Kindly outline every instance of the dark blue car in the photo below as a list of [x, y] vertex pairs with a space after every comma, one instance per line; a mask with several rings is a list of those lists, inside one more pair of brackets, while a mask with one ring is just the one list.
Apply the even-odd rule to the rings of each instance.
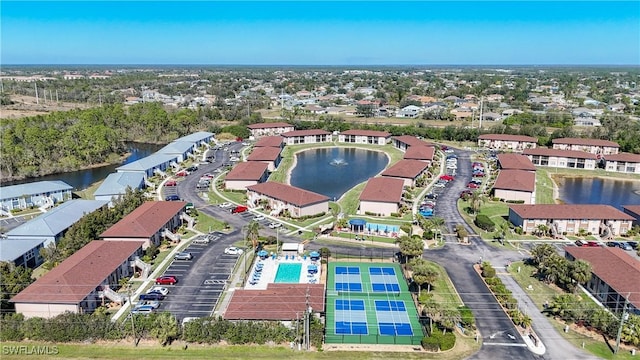
[[178, 195], [170, 195], [165, 198], [165, 201], [179, 201], [180, 199]]

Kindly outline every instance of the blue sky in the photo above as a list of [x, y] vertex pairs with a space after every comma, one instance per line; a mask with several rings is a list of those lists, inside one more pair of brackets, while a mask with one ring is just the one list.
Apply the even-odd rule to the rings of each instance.
[[166, 1], [56, 2], [1, 1], [1, 22], [1, 64], [236, 64], [259, 65], [502, 65], [602, 64], [640, 65], [640, 1], [613, 2], [577, 1], [562, 2], [486, 1], [413, 1], [409, 2], [357, 1], [324, 2], [218, 1], [174, 2]]

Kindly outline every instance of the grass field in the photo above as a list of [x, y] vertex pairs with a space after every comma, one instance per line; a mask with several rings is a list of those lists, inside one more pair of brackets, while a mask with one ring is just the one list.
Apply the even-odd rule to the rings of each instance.
[[538, 167], [536, 171], [536, 204], [555, 204], [554, 191], [554, 183], [549, 174], [549, 170]]
[[201, 212], [198, 212], [198, 216], [196, 216], [196, 220], [195, 229], [201, 232], [206, 233], [210, 231], [218, 231], [224, 229], [224, 222], [209, 216]]
[[[164, 347], [142, 344], [136, 347], [131, 344], [120, 343], [104, 344], [47, 344], [31, 342], [17, 343], [3, 343], [3, 351], [8, 352], [10, 348], [22, 346], [49, 346], [49, 349], [56, 349], [57, 354], [53, 354], [46, 356], [34, 356], [38, 358], [67, 359], [169, 359], [177, 358], [184, 359], [209, 359], [213, 358], [222, 360], [249, 359], [307, 359], [312, 360], [335, 359], [369, 360], [398, 359], [424, 359], [455, 360], [467, 357], [479, 349], [472, 339], [457, 339], [462, 342], [456, 345], [455, 350], [437, 354], [422, 352], [375, 352], [341, 351], [310, 352], [290, 350], [289, 347], [279, 346], [217, 346], [193, 344], [189, 344], [185, 351], [183, 343], [177, 343]], [[28, 356], [3, 354], [2, 360], [13, 360], [23, 359]]]

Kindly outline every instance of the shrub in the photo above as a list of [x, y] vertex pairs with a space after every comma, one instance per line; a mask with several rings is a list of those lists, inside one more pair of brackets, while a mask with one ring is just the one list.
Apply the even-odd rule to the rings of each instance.
[[485, 278], [494, 278], [496, 274], [496, 270], [489, 264], [488, 263], [484, 263], [482, 266], [482, 276]]
[[519, 235], [522, 235], [523, 234], [523, 230], [522, 227], [518, 226], [514, 228], [514, 232]]
[[523, 204], [526, 202], [523, 200], [507, 200], [504, 202], [508, 203], [515, 204]]
[[422, 346], [425, 350], [432, 351], [437, 351], [439, 350], [440, 342], [440, 338], [432, 336], [427, 337], [423, 337], [422, 341], [421, 342]]
[[478, 214], [474, 222], [478, 227], [484, 230], [489, 232], [493, 232], [495, 229], [495, 225], [491, 219], [487, 216], [483, 214]]
[[399, 217], [402, 216], [398, 213], [390, 213], [390, 216], [393, 217]]
[[453, 332], [449, 332], [447, 333], [441, 337], [440, 342], [440, 350], [444, 351], [447, 350], [452, 349], [455, 345], [456, 338]]
[[475, 323], [475, 319], [473, 314], [470, 308], [466, 306], [462, 306], [458, 308], [460, 315], [460, 320], [464, 328], [471, 329], [474, 327]]

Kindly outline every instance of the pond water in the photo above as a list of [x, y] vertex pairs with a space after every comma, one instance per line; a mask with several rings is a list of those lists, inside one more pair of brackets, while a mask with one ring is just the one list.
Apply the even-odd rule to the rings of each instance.
[[30, 178], [3, 183], [2, 186], [6, 186], [40, 181], [61, 180], [73, 187], [76, 190], [82, 190], [87, 188], [94, 183], [104, 180], [110, 173], [116, 172], [116, 168], [122, 165], [147, 157], [160, 149], [165, 145], [144, 143], [135, 143], [131, 142], [126, 144], [130, 154], [122, 163], [87, 169], [63, 173], [47, 175], [35, 178]]
[[622, 210], [622, 205], [640, 205], [640, 181], [634, 180], [621, 180], [601, 178], [588, 178], [567, 177], [557, 180], [559, 188], [559, 196], [561, 200], [568, 204], [608, 204]]
[[386, 154], [382, 152], [353, 148], [334, 147], [336, 148], [324, 148], [307, 150], [296, 154], [297, 165], [292, 169], [290, 180], [291, 185], [327, 196], [331, 199], [339, 199], [344, 193], [358, 184], [367, 180], [382, 171], [387, 165], [389, 160]]

